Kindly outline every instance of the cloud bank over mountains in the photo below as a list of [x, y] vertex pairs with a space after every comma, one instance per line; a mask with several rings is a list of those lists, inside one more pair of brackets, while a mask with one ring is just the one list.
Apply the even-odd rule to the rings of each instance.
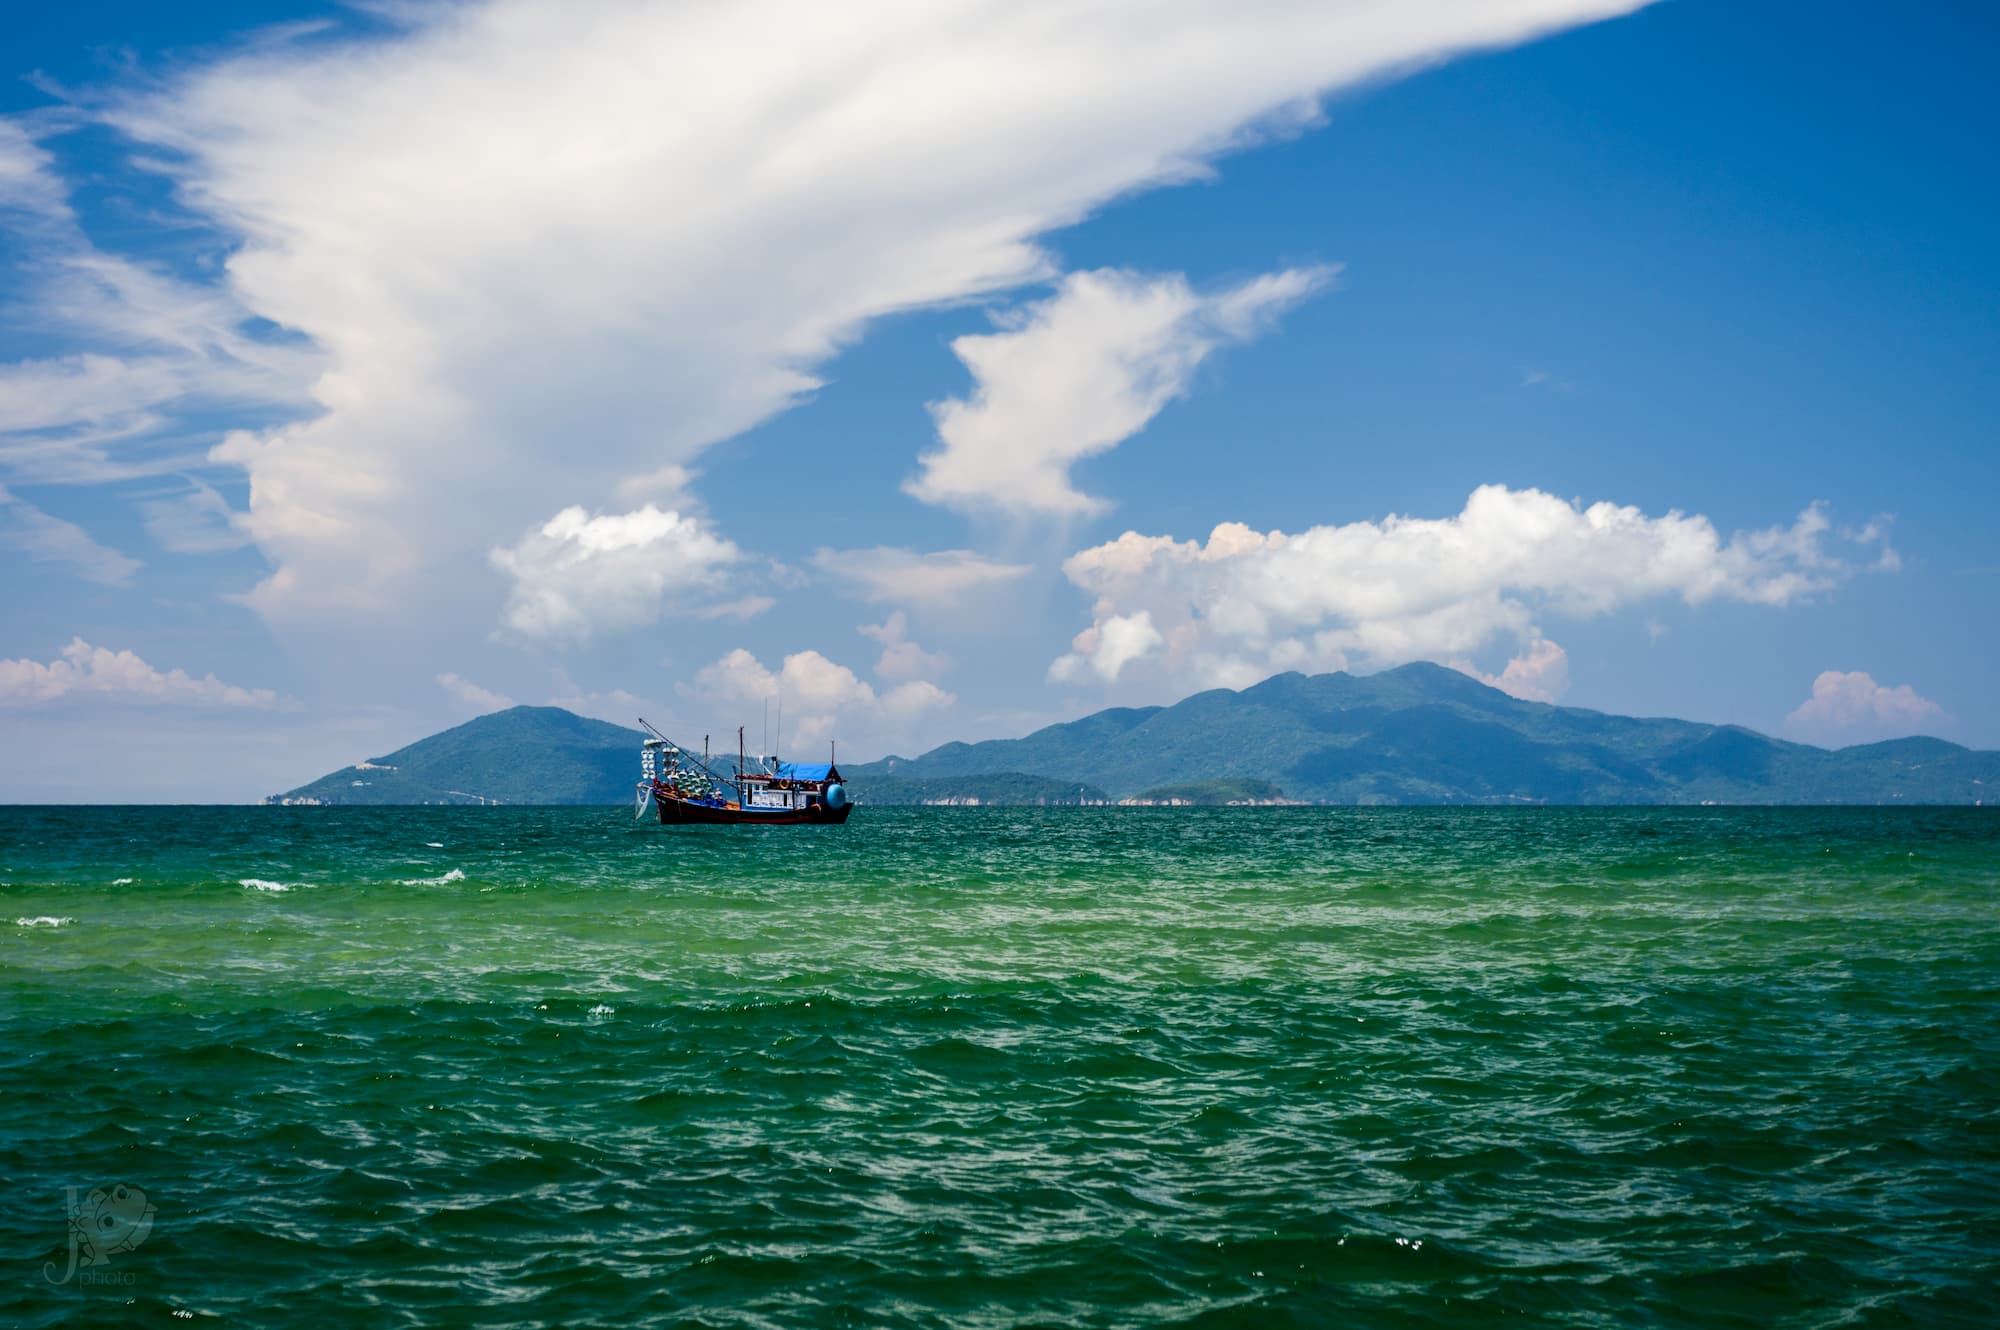
[[1935, 728], [1950, 719], [1938, 704], [1918, 694], [1910, 685], [1881, 686], [1868, 672], [1825, 670], [1815, 678], [1810, 696], [1789, 714], [1785, 728], [1799, 739], [1833, 746], [1874, 741]]
[[739, 647], [697, 672], [691, 685], [683, 685], [683, 695], [733, 704], [740, 713], [775, 702], [781, 706], [782, 729], [772, 737], [782, 755], [790, 755], [857, 732], [866, 732], [876, 746], [892, 745], [914, 733], [927, 714], [951, 705], [954, 695], [926, 680], [908, 680], [879, 691], [849, 669], [812, 650], [787, 655], [776, 671], [764, 665], [748, 651]]
[[1543, 617], [1587, 618], [1663, 596], [1695, 605], [1718, 599], [1780, 608], [1831, 590], [1867, 563], [1893, 562], [1883, 526], [1839, 534], [1819, 506], [1808, 507], [1791, 525], [1722, 537], [1708, 518], [1674, 512], [1651, 518], [1636, 507], [1599, 502], [1586, 506], [1537, 491], [1490, 485], [1477, 489], [1457, 516], [1439, 519], [1408, 517], [1262, 533], [1236, 522], [1218, 525], [1205, 543], [1131, 533], [1074, 555], [1063, 566], [1071, 582], [1094, 598], [1093, 622], [1049, 668], [1056, 682], [1116, 681], [1141, 665], [1179, 687], [1244, 687], [1277, 671], [1380, 667], [1424, 658], [1456, 664], [1498, 642], [1516, 643], [1523, 652], [1490, 682], [1526, 697], [1552, 700], [1567, 679], [1567, 657], [1542, 635]]

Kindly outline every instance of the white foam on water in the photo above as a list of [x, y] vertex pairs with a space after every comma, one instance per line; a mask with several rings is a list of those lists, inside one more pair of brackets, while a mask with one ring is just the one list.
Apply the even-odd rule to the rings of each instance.
[[615, 1015], [616, 1009], [608, 1005], [600, 1003], [589, 1010], [588, 1015], [595, 1017], [604, 1017]]
[[464, 880], [466, 875], [461, 869], [454, 868], [439, 877], [431, 878], [406, 879], [402, 880], [402, 885], [416, 885], [435, 886], [444, 885]]
[[15, 920], [17, 926], [27, 928], [40, 927], [57, 928], [74, 924], [78, 921], [73, 917], [39, 916], [35, 917], [20, 917]]
[[257, 878], [239, 879], [239, 884], [244, 887], [260, 891], [273, 892], [286, 892], [292, 888], [285, 884]]
[[136, 879], [129, 877], [123, 877], [114, 880], [112, 885], [117, 886], [128, 885], [134, 883]]
[[443, 843], [437, 842], [425, 842], [426, 846], [429, 848], [443, 848]]

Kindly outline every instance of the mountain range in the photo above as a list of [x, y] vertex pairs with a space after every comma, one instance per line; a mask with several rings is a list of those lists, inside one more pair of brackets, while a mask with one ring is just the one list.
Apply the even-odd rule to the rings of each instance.
[[[1244, 690], [1207, 690], [1168, 707], [1112, 708], [1017, 739], [947, 744], [914, 758], [892, 757], [843, 769], [857, 799], [874, 803], [1284, 802], [1364, 804], [1980, 803], [2000, 779], [2000, 755], [1922, 736], [1832, 750], [1778, 740], [1741, 727], [1623, 716], [1523, 701], [1445, 667], [1418, 662], [1367, 676], [1281, 674]], [[609, 804], [627, 800], [637, 776], [640, 732], [548, 707], [518, 707], [477, 719], [379, 758], [328, 775], [271, 800], [348, 804], [471, 803]]]

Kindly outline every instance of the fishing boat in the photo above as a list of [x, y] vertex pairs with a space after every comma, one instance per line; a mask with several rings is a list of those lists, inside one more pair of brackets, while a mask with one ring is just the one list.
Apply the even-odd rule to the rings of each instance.
[[781, 762], [776, 756], [745, 758], [741, 728], [735, 772], [728, 777], [714, 770], [705, 752], [700, 758], [640, 720], [653, 736], [642, 743], [641, 774], [635, 798], [635, 818], [643, 818], [649, 807], [655, 809], [661, 824], [802, 825], [832, 825], [846, 822], [854, 807], [835, 763], [831, 746], [827, 765]]

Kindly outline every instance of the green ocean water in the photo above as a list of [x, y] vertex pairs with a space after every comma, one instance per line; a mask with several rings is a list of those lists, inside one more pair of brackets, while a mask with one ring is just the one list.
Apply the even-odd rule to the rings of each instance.
[[[842, 829], [660, 829], [611, 809], [0, 809], [0, 1324], [791, 1326], [1752, 1326], [2000, 1325], [2000, 816], [1991, 810], [862, 810]], [[70, 1268], [70, 1214], [109, 1225], [98, 1265]]]

